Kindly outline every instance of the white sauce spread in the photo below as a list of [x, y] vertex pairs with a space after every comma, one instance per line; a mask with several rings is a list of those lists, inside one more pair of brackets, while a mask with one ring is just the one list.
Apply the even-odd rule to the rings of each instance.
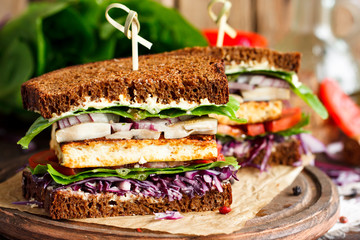
[[165, 109], [172, 108], [179, 108], [183, 110], [191, 110], [199, 106], [210, 105], [214, 105], [207, 99], [201, 99], [200, 104], [195, 102], [189, 102], [181, 98], [179, 102], [173, 101], [168, 104], [157, 103], [157, 97], [152, 97], [150, 96], [142, 103], [133, 102], [131, 101], [123, 95], [119, 95], [119, 101], [110, 101], [104, 98], [100, 98], [92, 101], [90, 97], [85, 97], [85, 101], [84, 101], [79, 105], [71, 109], [67, 112], [59, 115], [53, 113], [50, 121], [56, 120], [58, 118], [70, 115], [75, 111], [80, 109], [84, 109], [93, 108], [99, 109], [116, 106], [130, 106], [133, 108], [139, 108], [147, 111], [153, 114], [155, 114]]
[[[231, 61], [231, 65], [227, 65], [225, 66], [225, 70], [226, 74], [236, 73], [237, 72], [245, 70], [264, 70], [281, 71], [285, 71], [283, 70], [275, 67], [271, 65], [270, 64], [265, 58], [261, 62], [253, 61], [250, 60], [246, 62], [242, 61], [238, 64], [233, 61], [232, 63]], [[296, 73], [295, 72], [292, 76], [292, 80], [291, 81], [293, 85], [297, 88], [303, 84], [300, 82]]]

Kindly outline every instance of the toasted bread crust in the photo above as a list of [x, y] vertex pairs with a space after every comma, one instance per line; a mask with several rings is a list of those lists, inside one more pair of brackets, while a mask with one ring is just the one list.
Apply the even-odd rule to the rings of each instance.
[[113, 193], [90, 194], [85, 198], [78, 194], [76, 194], [72, 191], [62, 190], [52, 191], [39, 186], [34, 182], [29, 171], [23, 171], [23, 196], [27, 199], [33, 198], [44, 203], [44, 207], [49, 213], [51, 218], [56, 219], [90, 218], [119, 216], [142, 215], [150, 215], [157, 212], [175, 211], [184, 212], [192, 212], [211, 211], [216, 210], [223, 206], [230, 206], [232, 202], [231, 183], [223, 184], [223, 193], [215, 189], [209, 191], [202, 197], [197, 195], [191, 198], [184, 193], [181, 200], [169, 201], [169, 198], [137, 197], [130, 201], [124, 201], [120, 197]]
[[225, 46], [223, 47], [201, 47], [187, 48], [174, 51], [168, 54], [186, 54], [196, 55], [196, 54], [212, 56], [218, 58], [220, 58], [224, 60], [225, 65], [230, 65], [233, 63], [239, 64], [242, 62], [246, 63], [251, 62], [262, 63], [260, 62], [267, 61], [270, 66], [280, 70], [298, 72], [300, 67], [301, 54], [299, 52], [281, 53], [270, 49], [264, 48], [254, 48], [238, 46]]
[[167, 104], [183, 100], [189, 103], [199, 104], [205, 100], [212, 104], [226, 104], [229, 98], [228, 88], [223, 61], [217, 58], [186, 55], [176, 55], [156, 54], [139, 57], [139, 70], [133, 72], [131, 58], [116, 59], [92, 63], [69, 67], [51, 72], [30, 80], [22, 85], [21, 90], [24, 108], [28, 110], [39, 112], [43, 117], [48, 119], [69, 111], [73, 111], [83, 107], [80, 105], [87, 101], [99, 101], [104, 98], [107, 102], [126, 102], [130, 104], [146, 104], [149, 97], [155, 100], [157, 104]]

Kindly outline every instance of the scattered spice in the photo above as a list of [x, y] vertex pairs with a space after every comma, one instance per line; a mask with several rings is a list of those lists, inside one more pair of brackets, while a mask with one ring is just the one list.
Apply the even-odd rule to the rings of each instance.
[[293, 192], [294, 197], [295, 196], [299, 196], [300, 195], [302, 191], [300, 186], [296, 186], [292, 188]]
[[348, 218], [344, 216], [341, 216], [339, 219], [340, 223], [347, 223], [348, 222]]
[[351, 191], [351, 193], [350, 194], [345, 196], [346, 197], [351, 198], [355, 198], [356, 197], [358, 193], [357, 194], [357, 189], [356, 188], [352, 188]]
[[231, 210], [231, 208], [226, 206], [224, 206], [220, 208], [219, 211], [221, 214], [226, 214], [230, 212]]
[[137, 228], [137, 232], [141, 233], [142, 232], [141, 228]]

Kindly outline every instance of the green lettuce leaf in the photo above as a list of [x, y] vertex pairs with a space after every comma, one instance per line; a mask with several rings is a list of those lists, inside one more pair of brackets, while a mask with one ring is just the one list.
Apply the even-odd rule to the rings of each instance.
[[42, 117], [37, 118], [35, 121], [30, 127], [27, 132], [25, 136], [20, 139], [17, 143], [17, 144], [21, 145], [23, 149], [28, 149], [28, 145], [29, 145], [32, 139], [45, 129], [51, 126], [55, 121], [50, 122]]
[[[230, 97], [229, 102], [225, 105], [216, 105], [200, 106], [188, 111], [176, 108], [172, 108], [163, 110], [156, 114], [153, 114], [145, 110], [140, 109], [136, 108], [123, 107], [113, 107], [101, 109], [95, 109], [79, 110], [70, 115], [63, 118], [89, 113], [110, 113], [122, 116], [122, 117], [139, 120], [144, 119], [149, 117], [172, 118], [186, 115], [203, 116], [201, 115], [215, 114], [228, 116], [230, 119], [240, 123], [244, 123], [247, 121], [243, 119], [238, 119], [236, 116], [236, 112], [239, 108], [239, 104], [234, 97]], [[24, 137], [19, 140], [18, 143], [20, 145], [25, 149], [27, 149], [29, 144], [35, 136], [62, 118], [51, 121], [47, 120], [40, 116], [31, 126]]]
[[312, 90], [301, 83], [293, 81], [294, 72], [288, 72], [276, 70], [252, 70], [242, 69], [235, 71], [231, 70], [227, 70], [226, 72], [228, 76], [228, 81], [235, 81], [239, 75], [244, 74], [258, 74], [270, 76], [284, 80], [289, 83], [291, 90], [310, 106], [314, 111], [318, 113], [321, 118], [324, 119], [328, 118], [328, 113], [326, 109], [316, 95], [312, 91]]
[[32, 174], [44, 174], [47, 172], [51, 175], [54, 181], [59, 184], [65, 185], [69, 184], [89, 178], [98, 177], [120, 177], [126, 179], [135, 179], [143, 181], [147, 179], [149, 175], [154, 174], [177, 174], [190, 171], [211, 169], [217, 167], [223, 167], [231, 165], [237, 169], [240, 167], [238, 164], [236, 159], [232, 157], [226, 157], [224, 161], [219, 161], [210, 163], [194, 165], [190, 166], [181, 166], [170, 168], [129, 168], [115, 169], [97, 168], [81, 172], [75, 175], [67, 176], [60, 173], [53, 168], [50, 164], [44, 165], [37, 165], [34, 170], [30, 168]]

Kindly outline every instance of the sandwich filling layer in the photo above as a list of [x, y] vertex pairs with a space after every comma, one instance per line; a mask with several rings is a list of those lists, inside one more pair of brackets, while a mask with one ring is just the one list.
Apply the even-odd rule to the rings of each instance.
[[149, 162], [181, 162], [199, 159], [217, 160], [217, 148], [215, 138], [215, 134], [217, 130], [217, 120], [206, 116], [199, 117], [193, 116], [187, 116], [175, 118], [162, 119], [158, 118], [150, 118], [142, 120], [134, 121], [127, 119], [123, 119], [116, 115], [112, 114], [86, 114], [63, 119], [53, 125], [50, 146], [55, 152], [61, 165], [70, 168], [105, 167], [114, 166], [119, 166], [136, 163], [143, 164]]
[[324, 119], [328, 118], [328, 114], [325, 108], [317, 97], [317, 96], [313, 94], [312, 90], [305, 86], [299, 81], [296, 73], [287, 71], [263, 69], [255, 69], [243, 66], [245, 67], [232, 68], [226, 71], [229, 82], [229, 89], [230, 93], [239, 95], [244, 101], [259, 101], [282, 100], [288, 100], [290, 97], [290, 90], [300, 97], [303, 100]]

